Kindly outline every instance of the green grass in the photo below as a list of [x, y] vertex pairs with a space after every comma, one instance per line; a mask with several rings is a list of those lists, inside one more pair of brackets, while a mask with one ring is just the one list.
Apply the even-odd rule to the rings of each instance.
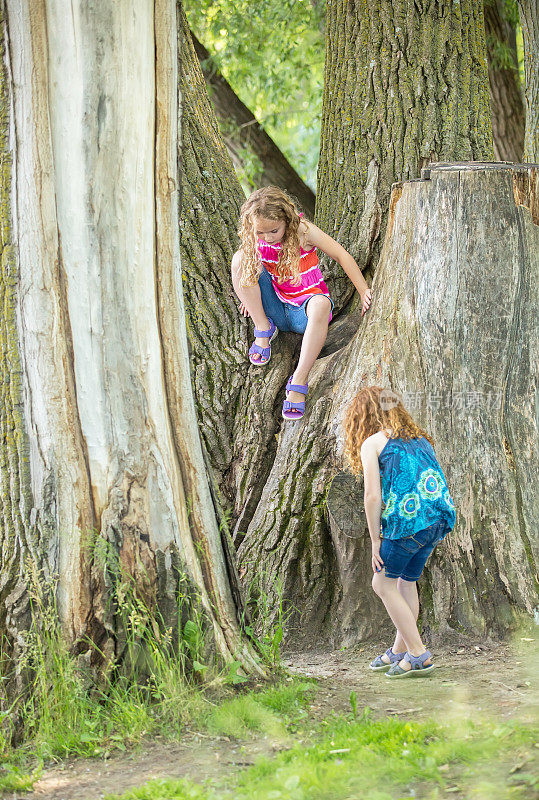
[[[119, 629], [124, 633], [126, 644], [121, 659], [102, 660], [100, 673], [90, 666], [87, 657], [71, 654], [58, 627], [56, 607], [36, 595], [34, 624], [28, 632], [18, 667], [27, 677], [23, 693], [8, 703], [9, 660], [0, 653], [2, 710], [0, 714], [0, 792], [28, 791], [45, 762], [72, 757], [102, 757], [143, 744], [148, 737], [179, 741], [187, 731], [204, 731], [215, 737], [273, 739], [290, 749], [215, 784], [198, 785], [188, 781], [156, 781], [122, 797], [171, 800], [175, 798], [299, 800], [408, 797], [415, 788], [425, 797], [436, 798], [461, 787], [465, 798], [501, 797], [528, 798], [536, 788], [531, 770], [532, 731], [524, 726], [477, 721], [441, 726], [432, 722], [403, 722], [392, 718], [374, 721], [367, 711], [358, 719], [356, 692], [350, 692], [351, 714], [313, 723], [307, 708], [316, 691], [317, 681], [287, 677], [279, 662], [284, 616], [280, 605], [276, 624], [267, 624], [269, 600], [260, 588], [258, 602], [261, 613], [261, 659], [272, 679], [261, 687], [240, 674], [238, 662], [223, 665], [210, 656], [205, 658], [204, 625], [195, 608], [190, 608], [188, 621], [175, 632], [145, 606], [129, 582], [119, 575], [115, 595]], [[524, 627], [516, 633], [516, 650], [531, 665], [536, 648], [534, 632]]]
[[[44, 763], [72, 757], [104, 757], [136, 746], [157, 735], [164, 740], [180, 740], [188, 729], [245, 739], [255, 735], [289, 741], [288, 727], [303, 719], [314, 685], [306, 679], [285, 680], [280, 661], [283, 617], [278, 590], [279, 612], [276, 624], [264, 624], [258, 643], [259, 661], [265, 666], [268, 677], [261, 690], [253, 680], [241, 674], [239, 661], [225, 664], [211, 653], [204, 640], [205, 627], [200, 608], [191, 604], [186, 623], [175, 630], [168, 628], [158, 613], [148, 608], [137, 594], [133, 579], [120, 572], [113, 553], [104, 548], [100, 556], [114, 577], [113, 590], [118, 628], [123, 634], [126, 643], [120, 659], [106, 659], [89, 640], [87, 655], [76, 656], [71, 653], [59, 627], [53, 587], [44, 593], [36, 575], [32, 606], [33, 625], [27, 632], [17, 668], [27, 676], [22, 692], [12, 699], [7, 688], [15, 670], [6, 654], [0, 651], [0, 792], [25, 791], [34, 783]], [[183, 598], [179, 596], [178, 619], [184, 618]], [[98, 667], [89, 665], [93, 649]], [[263, 591], [259, 603], [266, 602]]]
[[381, 800], [409, 797], [439, 798], [453, 796], [476, 800], [496, 798], [531, 798], [539, 786], [532, 766], [537, 730], [513, 723], [500, 724], [468, 721], [459, 726], [438, 724], [434, 722], [408, 722], [393, 718], [373, 720], [367, 710], [358, 720], [351, 715], [335, 715], [320, 723], [315, 741], [308, 746], [297, 744], [273, 758], [264, 758], [240, 773], [218, 782], [208, 781], [200, 785], [188, 780], [157, 780], [121, 795], [107, 795], [106, 800], [241, 800], [351, 800], [358, 798]]
[[171, 698], [172, 710], [165, 705], [149, 706], [146, 697], [140, 695], [135, 686], [115, 687], [115, 692], [101, 703], [73, 696], [70, 705], [68, 691], [74, 687], [68, 682], [64, 685], [65, 692], [58, 697], [52, 697], [49, 713], [38, 721], [35, 734], [13, 752], [5, 750], [0, 761], [0, 794], [10, 791], [24, 791], [30, 789], [39, 776], [44, 759], [58, 759], [64, 755], [91, 756], [107, 756], [113, 751], [143, 743], [145, 736], [160, 734], [166, 739], [182, 738], [178, 734], [185, 731], [185, 724], [176, 728], [170, 726], [170, 719], [181, 716], [177, 703], [183, 702], [181, 714], [184, 723], [189, 719], [189, 729], [205, 731], [215, 736], [224, 735], [230, 738], [248, 739], [254, 736], [267, 736], [283, 742], [292, 742], [288, 728], [297, 727], [307, 716], [306, 709], [316, 690], [314, 682], [303, 679], [285, 680], [261, 691], [242, 687], [228, 690], [239, 694], [229, 698], [222, 689], [220, 701], [216, 703], [203, 696], [202, 692], [185, 686]]
[[[297, 680], [260, 691], [248, 685], [222, 684], [212, 687], [203, 684], [195, 685], [178, 672], [174, 659], [163, 660], [159, 667], [154, 663], [150, 678], [143, 683], [121, 676], [101, 689], [91, 684], [77, 663], [62, 646], [61, 640], [51, 641], [29, 692], [20, 704], [19, 712], [24, 721], [22, 740], [16, 750], [19, 759], [33, 755], [42, 760], [55, 760], [69, 757], [108, 756], [113, 750], [124, 750], [150, 736], [160, 735], [169, 740], [179, 740], [187, 728], [242, 738], [261, 732], [284, 737], [286, 722], [284, 711], [288, 709], [288, 717], [296, 719], [304, 713], [313, 684], [305, 680]], [[15, 752], [11, 746], [9, 734], [0, 739], [0, 763], [12, 760]], [[5, 714], [4, 726], [9, 728], [11, 715]], [[279, 680], [278, 670], [272, 681]]]
[[264, 734], [277, 738], [287, 738], [287, 724], [294, 724], [308, 715], [304, 708], [308, 703], [309, 696], [313, 694], [313, 684], [302, 681], [297, 681], [291, 684], [283, 684], [261, 692], [246, 694], [221, 703], [205, 719], [203, 724], [206, 730], [213, 735], [227, 735], [238, 739], [247, 738], [254, 734]]
[[4, 764], [0, 766], [0, 793], [23, 791], [31, 790], [32, 786], [39, 776], [39, 770], [35, 770], [31, 774], [20, 769], [17, 765], [9, 764]]

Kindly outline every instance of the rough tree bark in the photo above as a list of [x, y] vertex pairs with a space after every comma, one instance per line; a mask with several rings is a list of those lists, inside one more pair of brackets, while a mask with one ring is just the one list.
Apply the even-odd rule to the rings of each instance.
[[253, 114], [235, 93], [230, 85], [212, 63], [210, 53], [191, 31], [191, 38], [205, 78], [214, 110], [219, 121], [222, 134], [235, 166], [240, 172], [243, 168], [244, 160], [242, 153], [245, 149], [260, 161], [260, 169], [256, 175], [257, 186], [277, 185], [291, 193], [310, 218], [314, 217], [315, 205], [315, 195], [294, 169], [274, 142], [258, 122]]
[[539, 162], [539, 8], [536, 0], [518, 0], [519, 14], [523, 37], [525, 84], [525, 103], [526, 123], [524, 147], [524, 161], [535, 163]]
[[214, 490], [223, 506], [231, 509], [237, 542], [238, 532], [244, 530], [256, 508], [264, 482], [273, 461], [279, 422], [275, 412], [276, 396], [290, 374], [293, 346], [296, 340], [293, 334], [282, 334], [276, 347], [281, 354], [262, 373], [250, 370], [247, 353], [252, 333], [252, 323], [239, 315], [237, 299], [232, 288], [230, 270], [232, 255], [239, 245], [237, 232], [240, 205], [245, 199], [222, 139], [185, 18], [181, 12], [180, 19], [183, 109], [181, 234], [180, 242], [194, 390], [201, 433], [215, 479]]
[[[344, 408], [360, 386], [376, 383], [400, 393], [416, 418], [431, 432], [456, 505], [457, 523], [445, 546], [439, 548], [420, 584], [423, 618], [440, 631], [501, 632], [511, 624], [514, 607], [531, 611], [536, 600], [539, 517], [539, 468], [534, 398], [539, 350], [537, 331], [539, 251], [539, 170], [495, 165], [434, 166], [425, 179], [396, 184], [392, 193], [385, 241], [373, 284], [375, 300], [369, 317], [346, 347], [318, 361], [311, 375], [306, 418], [282, 428], [275, 461], [258, 507], [237, 555], [248, 580], [264, 568], [284, 579], [283, 595], [297, 610], [290, 619], [286, 640], [295, 646], [351, 644], [381, 630], [387, 622], [381, 604], [370, 590], [370, 542], [362, 509], [362, 486], [343, 469], [341, 424]], [[265, 588], [275, 600], [271, 581]]]
[[[459, 3], [377, 0], [371, 4], [337, 0], [328, 0], [326, 19], [326, 51], [324, 97], [317, 193], [316, 223], [351, 251], [363, 271], [377, 262], [385, 230], [391, 185], [396, 181], [419, 177], [422, 166], [430, 161], [489, 160], [493, 157], [490, 105], [482, 3], [468, 0]], [[349, 300], [354, 290], [345, 275], [328, 264], [329, 285], [339, 310]]]
[[[490, 0], [484, 9], [486, 38], [489, 62], [489, 79], [492, 119], [494, 158], [498, 161], [520, 162], [523, 158], [525, 115], [518, 71], [515, 30], [505, 17], [503, 0]], [[513, 62], [513, 67], [501, 67], [498, 63], [497, 51], [500, 45], [510, 52]]]
[[96, 544], [105, 540], [134, 577], [147, 602], [157, 604], [167, 621], [175, 621], [179, 590], [201, 601], [207, 627], [208, 648], [228, 661], [237, 659], [245, 671], [262, 672], [257, 657], [242, 639], [198, 432], [191, 385], [179, 254], [178, 161], [179, 132], [177, 10], [174, 0], [90, 4], [57, 0], [35, 3], [8, 0], [2, 5], [4, 53], [2, 80], [2, 223], [4, 314], [3, 321], [3, 507], [1, 583], [6, 614], [1, 627], [14, 641], [28, 622], [27, 558], [57, 581], [57, 603], [66, 636], [72, 641], [89, 632], [105, 651], [120, 657], [123, 633], [107, 600], [114, 575], [92, 557]]

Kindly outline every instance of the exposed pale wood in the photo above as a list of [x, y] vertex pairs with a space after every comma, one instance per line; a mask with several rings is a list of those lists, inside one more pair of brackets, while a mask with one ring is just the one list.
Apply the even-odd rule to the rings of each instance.
[[[26, 548], [46, 574], [58, 579], [58, 609], [69, 639], [90, 633], [106, 652], [121, 656], [125, 638], [109, 600], [115, 577], [104, 561], [92, 558], [97, 543], [104, 540], [117, 554], [121, 564], [133, 574], [145, 599], [158, 605], [167, 620], [175, 621], [178, 587], [186, 589], [187, 605], [199, 597], [206, 617], [208, 646], [228, 662], [235, 657], [246, 672], [264, 674], [252, 649], [242, 640], [204, 460], [193, 400], [179, 252], [178, 153], [182, 122], [178, 91], [178, 29], [176, 0], [109, 1], [96, 5], [65, 0], [16, 3], [7, 0], [7, 24], [13, 99], [11, 142], [14, 149], [13, 214], [18, 256], [18, 329], [33, 508], [27, 510], [32, 524]], [[17, 586], [22, 598], [28, 595], [27, 576], [20, 567]], [[3, 563], [3, 581], [12, 581], [13, 564]], [[16, 631], [21, 622], [8, 620], [7, 628]]]

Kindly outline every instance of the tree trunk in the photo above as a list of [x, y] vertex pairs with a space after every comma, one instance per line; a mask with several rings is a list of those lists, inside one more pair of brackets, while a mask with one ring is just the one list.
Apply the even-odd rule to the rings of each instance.
[[[488, 160], [493, 158], [491, 119], [482, 3], [473, 1], [429, 3], [412, 0], [397, 4], [389, 0], [377, 0], [370, 4], [339, 0], [327, 2], [325, 81], [316, 213], [317, 224], [351, 252], [362, 270], [372, 271], [377, 262], [386, 224], [391, 185], [396, 181], [416, 178], [429, 161]], [[353, 287], [341, 271], [328, 264], [329, 285], [338, 311], [353, 295]]]
[[[485, 26], [489, 65], [489, 77], [494, 153], [494, 158], [498, 161], [520, 162], [523, 156], [525, 121], [525, 115], [518, 71], [515, 33], [514, 29], [504, 16], [504, 3], [500, 0], [493, 0], [484, 6]], [[504, 49], [505, 57], [511, 59], [511, 67], [500, 64], [498, 54], [500, 47]]]
[[231, 509], [237, 542], [255, 510], [275, 455], [278, 418], [275, 414], [276, 396], [290, 374], [293, 346], [296, 340], [293, 334], [280, 334], [276, 350], [281, 355], [264, 370], [264, 377], [250, 369], [247, 353], [252, 336], [252, 322], [239, 315], [237, 298], [233, 291], [230, 273], [232, 255], [239, 246], [237, 232], [240, 206], [244, 198], [230, 158], [223, 143], [188, 29], [185, 16], [181, 13], [183, 124], [182, 155], [182, 200], [180, 246], [184, 277], [184, 287], [194, 389], [201, 433], [215, 479], [214, 490], [224, 508]]
[[[306, 417], [282, 429], [274, 465], [238, 555], [247, 583], [265, 570], [284, 579], [283, 595], [297, 611], [291, 616], [286, 640], [298, 645], [355, 643], [387, 625], [385, 613], [371, 591], [370, 544], [362, 506], [362, 486], [342, 469], [342, 426], [343, 411], [359, 387], [376, 383], [400, 393], [411, 412], [435, 437], [437, 454], [456, 503], [456, 528], [432, 559], [420, 584], [423, 619], [437, 629], [480, 633], [505, 631], [512, 622], [514, 608], [533, 610], [539, 542], [539, 463], [537, 454], [534, 386], [539, 358], [537, 333], [539, 250], [538, 171], [513, 165], [432, 165], [423, 179], [396, 184], [392, 193], [385, 241], [375, 276], [373, 310], [352, 340], [343, 348], [318, 362], [310, 375]], [[270, 595], [270, 609], [277, 599], [270, 581], [262, 585]]]
[[[261, 671], [257, 657], [242, 640], [200, 442], [191, 386], [179, 253], [178, 148], [182, 127], [178, 97], [177, 11], [174, 0], [104, 2], [96, 6], [57, 0], [35, 3], [7, 0], [3, 29], [5, 40], [2, 191], [12, 201], [3, 224], [5, 300], [14, 309], [5, 326], [4, 374], [14, 390], [4, 394], [4, 481], [15, 489], [4, 497], [2, 584], [7, 595], [5, 629], [13, 640], [28, 622], [28, 578], [23, 560], [29, 557], [51, 577], [56, 577], [59, 614], [69, 640], [90, 633], [106, 653], [121, 656], [123, 634], [109, 602], [115, 575], [93, 556], [102, 541], [115, 551], [149, 603], [157, 605], [168, 623], [176, 621], [179, 589], [202, 602], [210, 649], [228, 661], [235, 657], [246, 671]], [[17, 255], [10, 246], [10, 212]]]
[[525, 102], [526, 124], [524, 146], [524, 161], [532, 163], [539, 163], [539, 10], [536, 0], [518, 0], [519, 13], [523, 37], [525, 84]]
[[191, 31], [191, 36], [205, 79], [224, 140], [239, 175], [244, 171], [245, 152], [256, 158], [260, 165], [256, 173], [256, 186], [276, 185], [284, 189], [297, 199], [299, 204], [310, 218], [314, 217], [315, 203], [315, 195], [294, 169], [277, 146], [213, 64], [209, 52]]

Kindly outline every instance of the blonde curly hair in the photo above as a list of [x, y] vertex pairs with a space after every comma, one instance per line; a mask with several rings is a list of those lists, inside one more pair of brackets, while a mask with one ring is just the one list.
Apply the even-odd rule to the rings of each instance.
[[262, 217], [266, 219], [286, 222], [285, 232], [281, 242], [278, 262], [272, 270], [279, 282], [290, 280], [295, 286], [301, 282], [300, 261], [300, 244], [298, 232], [300, 220], [299, 211], [294, 202], [283, 190], [274, 186], [267, 186], [254, 191], [243, 204], [240, 211], [240, 223], [238, 233], [241, 240], [241, 247], [243, 254], [240, 267], [240, 286], [250, 286], [256, 284], [261, 271], [257, 239], [253, 223], [254, 217]]
[[383, 429], [392, 428], [391, 438], [399, 437], [406, 440], [423, 436], [434, 446], [434, 441], [427, 432], [416, 424], [396, 394], [391, 390], [385, 389], [379, 386], [368, 386], [361, 389], [352, 400], [345, 413], [344, 426], [345, 439], [344, 454], [354, 475], [359, 476], [363, 471], [360, 453], [360, 449], [365, 439]]

